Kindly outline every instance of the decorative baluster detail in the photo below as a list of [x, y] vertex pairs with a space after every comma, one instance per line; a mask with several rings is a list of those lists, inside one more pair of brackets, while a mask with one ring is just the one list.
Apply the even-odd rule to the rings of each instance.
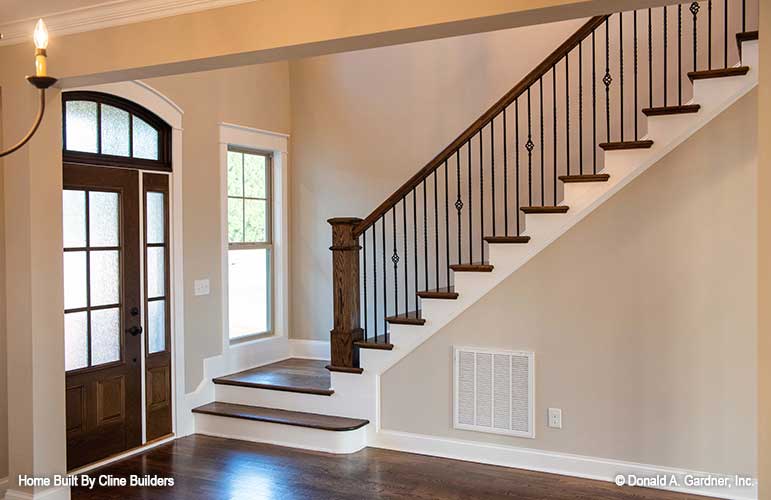
[[682, 104], [682, 36], [682, 5], [679, 3], [677, 7], [678, 11], [678, 76], [678, 105], [681, 106]]
[[456, 163], [457, 185], [457, 198], [454, 205], [457, 211], [458, 229], [458, 264], [462, 264], [462, 257], [461, 259], [462, 251], [462, 215], [463, 203], [461, 197], [461, 178], [460, 155], [460, 148], [456, 152]]
[[606, 95], [606, 128], [607, 142], [610, 143], [611, 131], [610, 106], [610, 86], [612, 82], [612, 77], [611, 77], [609, 64], [610, 58], [609, 53], [610, 49], [609, 34], [609, 23], [606, 18], [605, 25], [605, 32], [606, 38], [605, 42], [606, 62], [605, 74], [603, 78], [603, 84], [605, 85]]
[[[397, 248], [397, 234], [396, 211], [396, 205], [392, 210], [392, 234], [393, 238], [392, 240], [393, 252], [391, 258], [394, 269], [394, 315], [399, 316], [398, 299], [398, 264], [400, 260]], [[386, 344], [388, 341], [388, 332], [386, 332]], [[408, 312], [405, 308], [405, 314]]]
[[691, 3], [689, 10], [692, 14], [693, 22], [693, 72], [697, 71], [697, 56], [698, 52], [697, 41], [697, 18], [700, 7], [698, 2], [695, 1]]
[[449, 185], [448, 160], [445, 160], [444, 165], [444, 185], [445, 197], [445, 240], [446, 260], [445, 264], [446, 278], [446, 284], [449, 289], [450, 285], [450, 250], [449, 245], [450, 245], [449, 198]]
[[544, 117], [543, 94], [543, 80], [542, 76], [539, 80], [540, 112], [539, 111], [540, 132], [540, 170], [541, 180], [540, 184], [541, 198], [541, 206], [546, 206], [544, 196], [545, 191], [544, 189], [545, 181], [544, 158]]
[[384, 214], [381, 218], [382, 237], [383, 245], [382, 259], [383, 279], [383, 307], [384, 311], [383, 322], [383, 326], [384, 338], [388, 336], [389, 331], [389, 327], [385, 318], [388, 316], [388, 308], [387, 285], [386, 249], [387, 245], [386, 238], [386, 219]]
[[534, 143], [532, 141], [532, 131], [531, 108], [531, 91], [529, 86], [527, 92], [527, 107], [528, 139], [525, 146], [528, 152], [528, 189], [529, 205], [533, 207], [532, 192], [532, 151], [534, 147]]

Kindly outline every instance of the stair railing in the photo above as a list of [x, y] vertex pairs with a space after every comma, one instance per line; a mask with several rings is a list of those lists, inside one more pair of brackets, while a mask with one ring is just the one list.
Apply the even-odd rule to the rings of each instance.
[[[601, 179], [602, 150], [649, 148], [653, 142], [645, 140], [639, 113], [649, 115], [695, 112], [699, 106], [685, 104], [692, 89], [682, 84], [728, 69], [741, 59], [740, 42], [757, 36], [757, 31], [748, 31], [748, 23], [757, 24], [758, 3], [744, 0], [708, 0], [592, 17], [470, 126], [365, 218], [333, 218], [328, 221], [332, 226], [334, 318], [331, 334], [331, 370], [360, 373], [358, 347], [391, 349], [388, 324], [424, 324], [420, 311], [420, 298], [456, 298], [451, 271], [489, 271], [486, 244], [495, 243], [527, 244], [523, 216], [527, 213], [561, 213], [569, 209], [560, 205], [563, 183]], [[735, 35], [738, 49], [728, 42]]]

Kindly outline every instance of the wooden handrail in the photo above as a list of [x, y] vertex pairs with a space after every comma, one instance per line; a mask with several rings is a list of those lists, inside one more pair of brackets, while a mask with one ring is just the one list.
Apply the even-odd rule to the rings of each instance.
[[383, 202], [368, 216], [353, 228], [353, 236], [357, 237], [370, 227], [439, 167], [492, 120], [502, 112], [531, 86], [535, 83], [584, 39], [607, 20], [609, 15], [594, 16], [582, 26], [498, 101], [474, 122], [459, 136], [435, 157]]

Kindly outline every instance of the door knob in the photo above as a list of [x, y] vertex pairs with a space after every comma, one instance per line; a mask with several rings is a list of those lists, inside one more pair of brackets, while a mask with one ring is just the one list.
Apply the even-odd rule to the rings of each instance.
[[143, 330], [141, 326], [133, 326], [126, 331], [133, 336], [136, 336], [141, 334]]

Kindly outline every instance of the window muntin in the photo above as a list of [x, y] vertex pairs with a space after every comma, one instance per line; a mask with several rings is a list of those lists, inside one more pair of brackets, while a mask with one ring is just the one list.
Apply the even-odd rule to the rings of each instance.
[[140, 167], [146, 169], [171, 170], [170, 151], [170, 127], [157, 116], [136, 104], [116, 96], [97, 92], [74, 91], [63, 93], [63, 156], [65, 162], [103, 165], [108, 166]]
[[229, 338], [233, 340], [271, 332], [272, 294], [271, 276], [272, 271], [271, 194], [271, 156], [262, 153], [231, 147], [227, 153], [227, 212], [228, 238]]

